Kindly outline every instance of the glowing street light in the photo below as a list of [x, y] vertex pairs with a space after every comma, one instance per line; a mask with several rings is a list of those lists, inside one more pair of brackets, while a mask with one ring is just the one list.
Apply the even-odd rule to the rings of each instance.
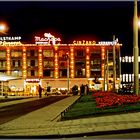
[[6, 32], [8, 31], [8, 25], [7, 27], [6, 23], [0, 23], [0, 33], [7, 34]]

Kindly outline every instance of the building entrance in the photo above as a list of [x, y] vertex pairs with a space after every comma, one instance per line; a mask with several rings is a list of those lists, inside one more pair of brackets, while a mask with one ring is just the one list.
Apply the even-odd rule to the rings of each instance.
[[40, 83], [40, 80], [38, 79], [26, 79], [25, 82], [25, 94], [31, 96], [35, 96], [39, 94], [38, 91], [38, 87]]

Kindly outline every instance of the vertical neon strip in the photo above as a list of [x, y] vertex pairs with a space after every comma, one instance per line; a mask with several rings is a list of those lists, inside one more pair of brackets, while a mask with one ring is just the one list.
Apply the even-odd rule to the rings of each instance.
[[43, 70], [42, 57], [42, 49], [43, 48], [39, 47], [38, 54], [38, 65], [39, 65], [38, 69], [39, 73], [39, 77], [42, 77], [43, 75]]
[[71, 73], [70, 77], [73, 78], [74, 78], [74, 48], [72, 46], [70, 49], [70, 73]]
[[102, 79], [104, 76], [104, 68], [105, 64], [104, 66], [105, 54], [105, 50], [103, 46], [101, 49], [101, 56], [102, 62], [101, 69]]
[[57, 80], [58, 76], [58, 51], [57, 53], [58, 46], [56, 45], [54, 46], [55, 50], [55, 56], [54, 54], [55, 58], [54, 60], [55, 70], [54, 76]]
[[27, 48], [23, 47], [23, 68], [22, 66], [23, 72], [23, 78], [26, 78], [27, 76], [27, 64], [26, 59], [27, 61], [26, 53], [26, 49]]
[[90, 58], [89, 51], [89, 47], [87, 45], [86, 50], [86, 78], [89, 78], [90, 76]]
[[7, 48], [7, 74], [10, 75], [11, 66], [10, 65], [10, 50], [11, 49]]

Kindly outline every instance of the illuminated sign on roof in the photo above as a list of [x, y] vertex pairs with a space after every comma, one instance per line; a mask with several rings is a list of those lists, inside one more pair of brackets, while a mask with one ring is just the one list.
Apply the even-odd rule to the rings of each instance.
[[21, 41], [20, 43], [21, 37], [19, 36], [15, 37], [0, 37], [0, 46], [18, 46], [22, 45]]
[[93, 41], [89, 40], [91, 41], [86, 40], [82, 40], [78, 41], [74, 40], [73, 43], [73, 44], [78, 45], [117, 45], [118, 41], [118, 39], [117, 39], [113, 41], [99, 41], [97, 44], [96, 41], [92, 40]]
[[19, 37], [0, 37], [0, 41], [10, 41], [21, 40], [21, 39], [20, 35]]
[[42, 44], [47, 45], [53, 44], [51, 45], [59, 44], [61, 40], [60, 38], [56, 38], [52, 35], [49, 33], [44, 33], [44, 37], [41, 37], [35, 36], [35, 43], [37, 44], [41, 44], [44, 45]]

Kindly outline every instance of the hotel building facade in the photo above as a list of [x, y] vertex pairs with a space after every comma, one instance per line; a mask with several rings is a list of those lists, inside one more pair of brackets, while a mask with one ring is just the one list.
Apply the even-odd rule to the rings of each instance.
[[[15, 87], [17, 91], [18, 90], [23, 90], [27, 94], [38, 94], [37, 88], [40, 83], [45, 90], [48, 85], [54, 88], [60, 88], [65, 89], [73, 87], [74, 85], [78, 85], [80, 87], [81, 84], [87, 84], [91, 87], [97, 83], [94, 81], [98, 79], [100, 83], [100, 89], [102, 89], [104, 85], [102, 84], [106, 82], [105, 78], [108, 73], [110, 87], [110, 91], [112, 87], [113, 75], [113, 45], [115, 48], [115, 52], [116, 82], [116, 86], [119, 86], [120, 82], [120, 48], [123, 44], [119, 44], [117, 39], [113, 41], [101, 41], [97, 42], [92, 40], [75, 40], [70, 44], [60, 44], [60, 38], [56, 38], [50, 34], [44, 34], [44, 37], [35, 37], [35, 44], [26, 44], [20, 42], [21, 37], [0, 37], [0, 72], [5, 73], [8, 75], [16, 76], [22, 78], [17, 80], [9, 81], [9, 88]], [[106, 66], [108, 66], [108, 71], [106, 70]], [[108, 50], [108, 55], [106, 54]]]

